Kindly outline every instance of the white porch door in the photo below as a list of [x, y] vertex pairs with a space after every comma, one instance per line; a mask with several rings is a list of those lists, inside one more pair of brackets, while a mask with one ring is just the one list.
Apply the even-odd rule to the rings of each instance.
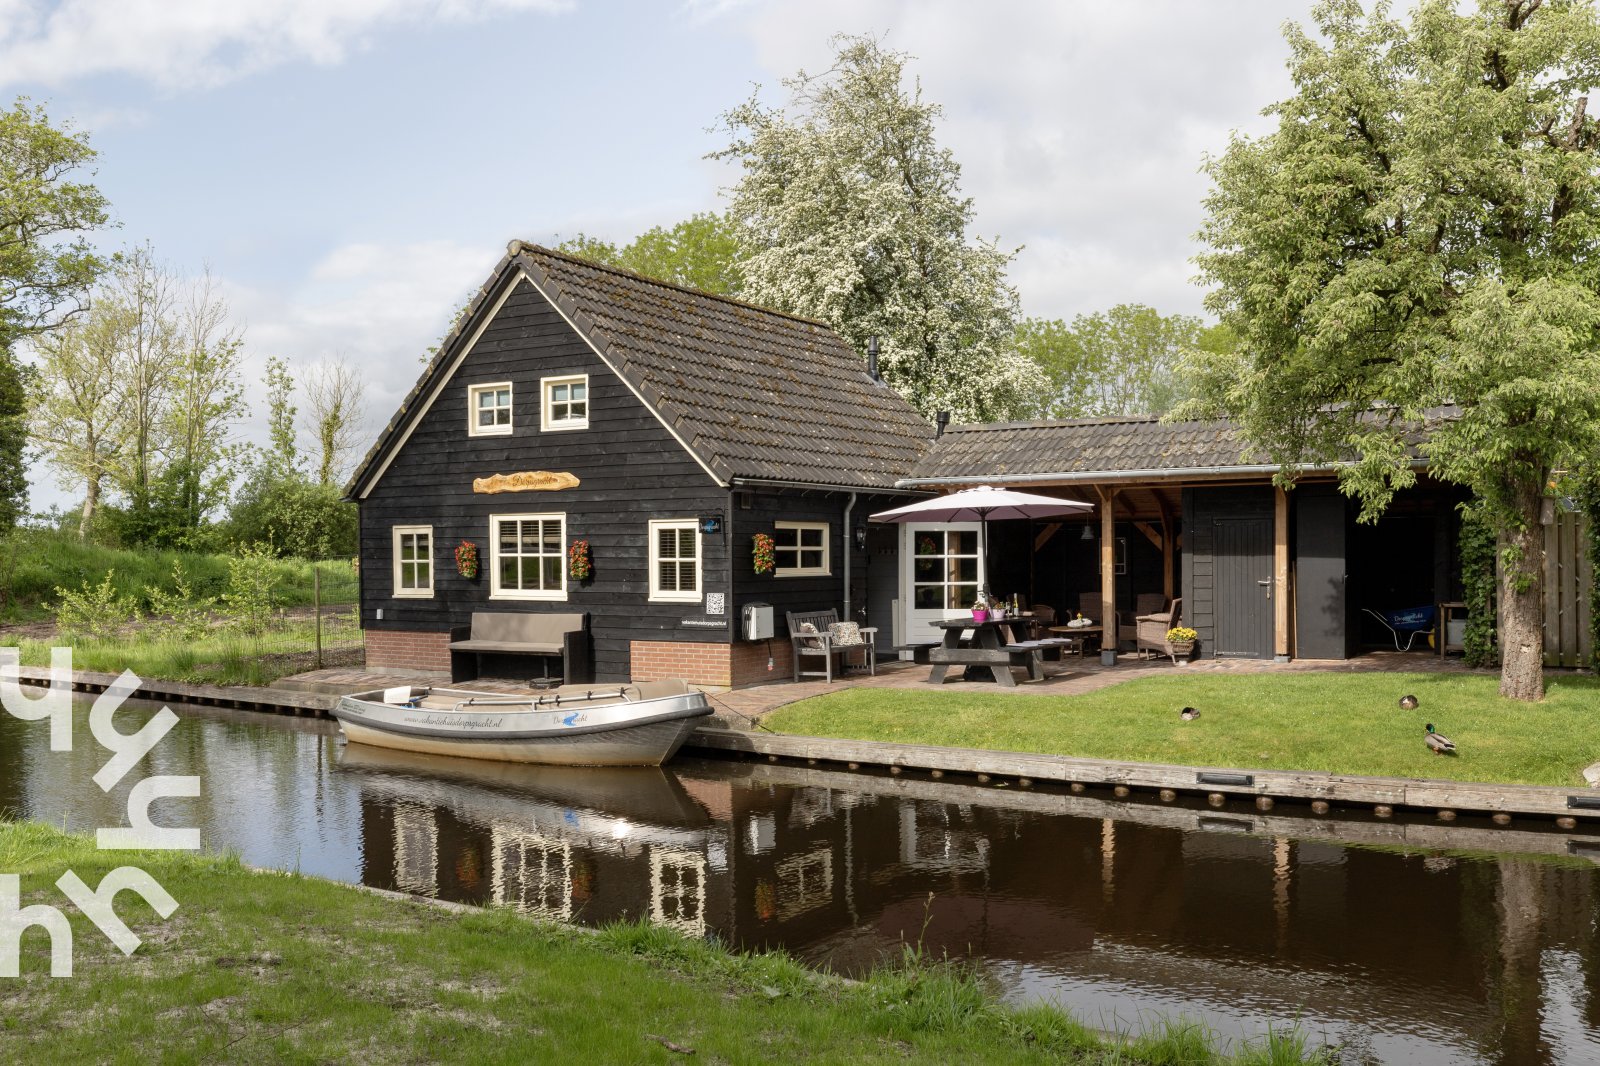
[[920, 643], [939, 639], [941, 633], [930, 625], [941, 619], [969, 614], [986, 576], [979, 552], [979, 523], [948, 523], [943, 524], [906, 524], [902, 526], [902, 558], [901, 601], [906, 610], [905, 638], [908, 643]]

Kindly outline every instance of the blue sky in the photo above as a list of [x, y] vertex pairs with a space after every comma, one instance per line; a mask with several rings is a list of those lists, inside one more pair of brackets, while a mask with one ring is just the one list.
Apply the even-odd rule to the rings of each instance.
[[[161, 258], [189, 273], [208, 265], [246, 329], [251, 379], [272, 353], [303, 364], [337, 353], [367, 369], [375, 428], [414, 381], [420, 356], [516, 236], [545, 242], [581, 231], [617, 239], [718, 206], [733, 173], [704, 156], [724, 142], [710, 127], [759, 82], [774, 103], [782, 76], [826, 67], [833, 32], [874, 32], [911, 55], [926, 96], [947, 109], [941, 136], [961, 161], [982, 234], [1023, 249], [1011, 273], [1027, 313], [1057, 317], [1138, 301], [1168, 312], [1199, 312], [1201, 293], [1188, 279], [1206, 185], [1198, 170], [1204, 154], [1224, 149], [1230, 129], [1261, 130], [1260, 108], [1288, 91], [1280, 23], [1304, 16], [1308, 3], [1248, 0], [1013, 3], [960, 0], [696, 0], [658, 3], [492, 0], [0, 0], [0, 97], [29, 96], [88, 132], [101, 155], [96, 178], [121, 227], [97, 238], [108, 248], [149, 241]], [[36, 469], [35, 507], [67, 499]]]

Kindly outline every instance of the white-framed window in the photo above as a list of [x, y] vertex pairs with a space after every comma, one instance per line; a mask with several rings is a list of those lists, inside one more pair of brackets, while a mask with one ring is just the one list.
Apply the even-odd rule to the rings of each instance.
[[500, 382], [468, 386], [469, 408], [469, 436], [509, 435], [512, 431], [512, 382]]
[[393, 596], [427, 598], [433, 596], [432, 526], [394, 526], [393, 531]]
[[491, 599], [566, 600], [565, 515], [560, 513], [491, 516], [490, 544]]
[[774, 574], [779, 577], [828, 575], [830, 571], [829, 553], [830, 527], [828, 523], [797, 522], [777, 522], [774, 531]]
[[588, 375], [541, 378], [541, 426], [546, 431], [574, 430], [587, 428], [589, 419]]
[[694, 519], [674, 520], [653, 520], [649, 522], [649, 599], [653, 601], [676, 602], [701, 602], [701, 557], [698, 524]]

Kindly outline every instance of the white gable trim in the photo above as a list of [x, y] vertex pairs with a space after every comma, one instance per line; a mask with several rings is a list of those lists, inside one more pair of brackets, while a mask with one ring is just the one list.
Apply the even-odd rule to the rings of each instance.
[[562, 318], [574, 332], [581, 338], [594, 354], [633, 394], [638, 400], [683, 449], [699, 465], [718, 487], [727, 488], [729, 483], [717, 475], [676, 430], [619, 369], [616, 365], [599, 350], [585, 331], [579, 328], [561, 307], [524, 269], [520, 274]]
[[[389, 447], [383, 461], [368, 480], [357, 499], [366, 499], [381, 480], [394, 459], [407, 443], [413, 431], [427, 414], [445, 387], [454, 377], [483, 334], [496, 318], [505, 303], [517, 288], [517, 280], [507, 285], [477, 329], [450, 364], [448, 370], [440, 376], [419, 407], [413, 411], [403, 432]], [[524, 269], [518, 268], [518, 278], [529, 285], [563, 320], [583, 341], [612, 374], [626, 386], [646, 409], [719, 487], [727, 488], [728, 484], [713, 471], [661, 414], [597, 347], [584, 331], [578, 328], [558, 303], [547, 294]]]

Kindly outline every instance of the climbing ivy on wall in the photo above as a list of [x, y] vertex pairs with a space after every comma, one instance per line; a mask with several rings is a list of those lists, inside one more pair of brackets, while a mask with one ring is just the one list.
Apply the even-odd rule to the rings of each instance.
[[1467, 616], [1464, 640], [1466, 664], [1474, 667], [1495, 665], [1498, 661], [1496, 639], [1494, 597], [1496, 578], [1495, 564], [1496, 538], [1480, 501], [1474, 499], [1461, 505], [1462, 522], [1459, 543], [1460, 562]]
[[1596, 466], [1580, 481], [1577, 496], [1587, 533], [1588, 542], [1587, 546], [1591, 578], [1589, 591], [1590, 609], [1590, 654], [1589, 667], [1600, 671], [1600, 466]]

